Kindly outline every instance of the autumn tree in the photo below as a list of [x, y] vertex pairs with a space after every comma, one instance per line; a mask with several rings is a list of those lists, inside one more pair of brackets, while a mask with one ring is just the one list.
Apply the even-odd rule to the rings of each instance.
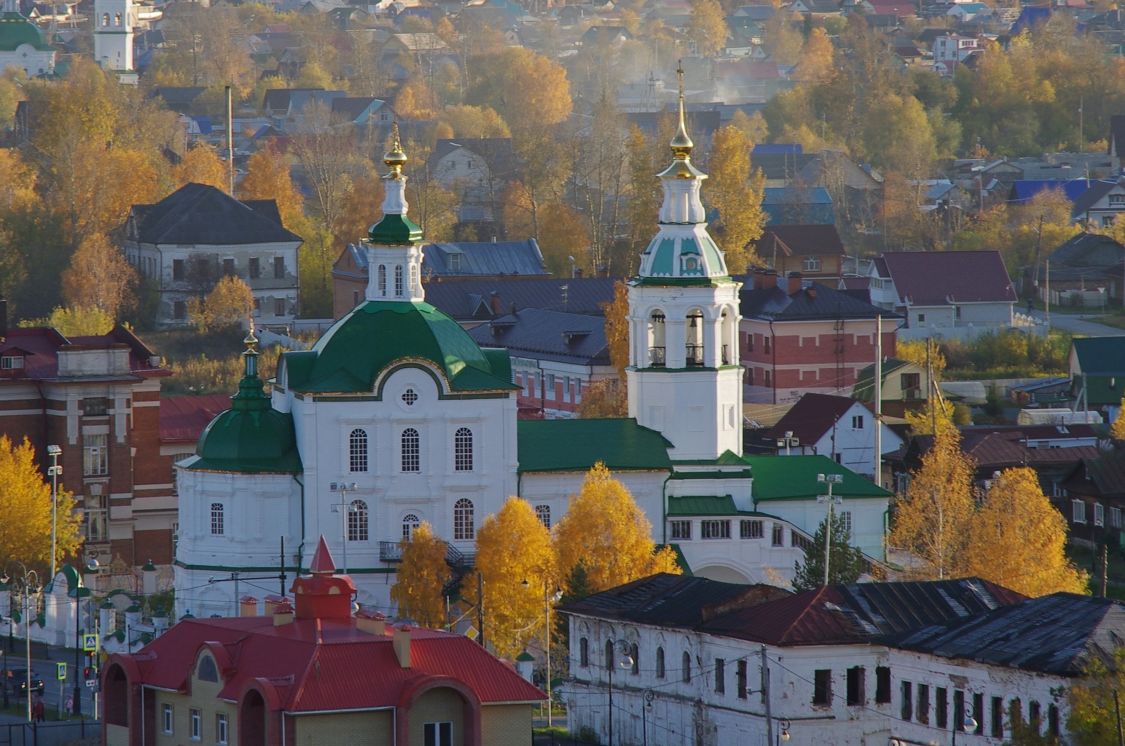
[[54, 308], [46, 318], [28, 318], [20, 321], [19, 327], [46, 327], [55, 329], [64, 336], [95, 336], [105, 334], [112, 330], [115, 324], [114, 318], [97, 306], [85, 306], [63, 307]]
[[[851, 545], [850, 531], [840, 511], [833, 511], [832, 516], [831, 545], [828, 561], [829, 568], [828, 581], [830, 585], [852, 583], [856, 582], [865, 570], [865, 561], [861, 550]], [[811, 542], [803, 548], [804, 558], [794, 564], [795, 572], [793, 586], [796, 591], [810, 590], [824, 585], [826, 532], [828, 517], [819, 524]]]
[[817, 27], [813, 28], [805, 42], [795, 73], [797, 79], [802, 81], [821, 82], [831, 77], [835, 73], [834, 48], [824, 28]]
[[472, 138], [505, 138], [511, 136], [508, 125], [498, 113], [490, 107], [486, 106], [455, 105], [445, 107], [439, 116], [439, 121], [449, 126], [449, 137]]
[[941, 393], [939, 383], [946, 366], [946, 360], [936, 342], [930, 338], [925, 339], [903, 342], [896, 347], [896, 353], [903, 360], [914, 364], [926, 371], [926, 378], [931, 379], [926, 395], [925, 406], [916, 410], [908, 410], [904, 415], [913, 435], [933, 434], [937, 432], [957, 432], [953, 419], [954, 407]]
[[1122, 398], [1119, 410], [1111, 426], [1110, 434], [1113, 439], [1119, 441], [1125, 440], [1125, 397]]
[[[36, 451], [26, 438], [18, 445], [13, 443], [6, 434], [0, 437], [0, 567], [15, 559], [43, 570], [51, 565], [52, 504], [50, 483], [44, 479], [42, 466], [36, 462]], [[60, 486], [57, 498], [56, 538], [56, 562], [61, 563], [67, 556], [73, 556], [81, 544], [81, 520], [72, 494]]]
[[750, 244], [760, 238], [766, 221], [766, 215], [762, 207], [765, 180], [761, 170], [751, 173], [750, 152], [752, 146], [742, 129], [728, 125], [715, 133], [709, 165], [711, 182], [705, 193], [713, 207], [717, 210], [719, 218], [715, 226], [715, 235], [725, 255], [730, 273], [743, 273], [751, 265], [757, 262], [756, 254]]
[[673, 550], [669, 547], [657, 548], [651, 537], [653, 527], [625, 486], [613, 476], [603, 463], [599, 462], [590, 469], [578, 494], [572, 496], [566, 513], [554, 528], [554, 543], [559, 575], [569, 587], [576, 569], [581, 563], [589, 591], [597, 592], [659, 572], [680, 573]]
[[291, 176], [290, 165], [284, 153], [271, 142], [268, 146], [260, 148], [248, 158], [246, 175], [238, 186], [239, 199], [248, 200], [273, 199], [277, 204], [283, 225], [287, 228], [298, 233], [304, 217], [304, 208], [303, 199], [294, 184]]
[[1065, 519], [1043, 493], [1035, 471], [1025, 467], [1004, 470], [993, 482], [969, 526], [966, 553], [966, 573], [980, 577], [1032, 597], [1063, 591], [1078, 593], [1086, 593], [1088, 578], [1085, 573], [1078, 571], [1066, 556], [1067, 523]]
[[661, 200], [660, 182], [655, 175], [661, 170], [659, 158], [668, 158], [667, 139], [659, 146], [634, 125], [630, 127], [626, 142], [627, 155], [628, 185], [627, 193], [629, 197], [627, 205], [628, 241], [629, 254], [634, 260], [652, 238]]
[[555, 572], [550, 533], [527, 501], [511, 496], [498, 513], [486, 517], [477, 534], [476, 568], [482, 582], [478, 583], [475, 576], [467, 582], [467, 595], [472, 603], [479, 603], [477, 587], [483, 588], [484, 617], [487, 630], [486, 639], [501, 658], [512, 658], [525, 648], [529, 640], [541, 634], [544, 622], [544, 589], [555, 587]]
[[687, 31], [688, 38], [694, 42], [696, 49], [701, 56], [708, 58], [718, 55], [723, 49], [730, 34], [721, 5], [717, 0], [693, 0], [691, 13]]
[[581, 418], [623, 417], [627, 415], [628, 403], [626, 369], [629, 363], [629, 306], [627, 285], [621, 280], [614, 283], [614, 300], [604, 305], [605, 331], [611, 366], [616, 370], [616, 378], [596, 381], [584, 390], [578, 413]]
[[63, 298], [69, 307], [97, 307], [112, 319], [118, 318], [122, 308], [129, 300], [137, 281], [136, 272], [126, 260], [121, 250], [112, 244], [104, 234], [94, 233], [85, 238], [71, 258], [70, 266], [62, 273]]
[[228, 169], [227, 165], [219, 156], [215, 149], [209, 145], [202, 143], [198, 143], [183, 155], [180, 162], [173, 168], [172, 174], [174, 183], [177, 188], [189, 183], [197, 183], [212, 186], [224, 192], [228, 192], [230, 186]]
[[1075, 678], [1067, 691], [1071, 711], [1065, 724], [1074, 743], [1086, 746], [1116, 746], [1119, 742], [1118, 729], [1121, 692], [1125, 692], [1125, 646], [1117, 646], [1110, 656], [1090, 655], [1086, 657], [1082, 678]]
[[959, 433], [955, 430], [940, 431], [923, 457], [920, 468], [913, 472], [906, 492], [897, 496], [894, 505], [894, 518], [889, 541], [892, 546], [909, 552], [912, 556], [911, 574], [922, 579], [943, 579], [964, 576], [966, 566], [965, 549], [972, 523], [974, 506], [973, 463], [961, 450]]
[[329, 228], [337, 224], [344, 200], [353, 187], [355, 175], [362, 170], [363, 157], [357, 153], [350, 133], [333, 125], [331, 108], [321, 101], [307, 105], [304, 110], [305, 118], [300, 130], [290, 139], [291, 149], [300, 165], [312, 193], [312, 205], [316, 216]]
[[405, 539], [401, 542], [402, 558], [396, 577], [396, 581], [390, 592], [391, 599], [397, 604], [399, 616], [410, 619], [422, 627], [441, 628], [447, 623], [444, 600], [444, 588], [451, 578], [450, 569], [446, 561], [447, 544], [435, 535], [429, 522], [423, 522], [413, 530], [409, 540]]
[[564, 121], [570, 116], [573, 105], [569, 81], [565, 69], [556, 62], [525, 47], [507, 47], [478, 61], [474, 66], [474, 77], [468, 97], [473, 104], [488, 106], [498, 112], [511, 129], [513, 135], [527, 135]]
[[254, 307], [254, 299], [252, 291], [245, 281], [235, 275], [228, 275], [221, 278], [203, 301], [192, 299], [189, 303], [189, 313], [201, 331], [222, 327], [233, 326], [249, 319]]

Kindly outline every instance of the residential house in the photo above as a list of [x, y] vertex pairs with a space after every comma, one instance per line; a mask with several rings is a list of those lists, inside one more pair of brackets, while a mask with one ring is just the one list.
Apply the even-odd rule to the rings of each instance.
[[934, 62], [961, 62], [972, 53], [982, 48], [979, 37], [965, 36], [955, 33], [950, 33], [934, 38], [932, 49]]
[[836, 222], [832, 197], [825, 187], [792, 185], [783, 187], [764, 187], [762, 207], [767, 214], [767, 224], [796, 225], [832, 225]]
[[262, 326], [287, 326], [295, 319], [299, 285], [297, 251], [303, 239], [284, 228], [274, 200], [237, 200], [212, 186], [189, 183], [156, 204], [132, 206], [125, 227], [124, 254], [142, 277], [154, 281], [160, 297], [154, 322], [159, 327], [188, 326], [188, 301], [204, 297], [222, 276], [237, 276], [246, 282], [254, 296], [253, 318]]
[[766, 226], [761, 237], [755, 244], [756, 251], [767, 267], [783, 276], [795, 271], [813, 282], [841, 278], [843, 261], [846, 251], [835, 226], [830, 224], [814, 225], [790, 225], [779, 224]]
[[771, 743], [785, 741], [841, 745], [957, 743], [996, 746], [1013, 737], [1013, 716], [1048, 739], [1066, 736], [1070, 683], [1083, 676], [1087, 662], [1112, 655], [1116, 640], [1125, 630], [1125, 607], [1110, 599], [1063, 593], [1032, 599], [982, 579], [831, 585], [793, 595], [780, 595], [770, 587], [727, 584], [683, 576], [655, 575], [561, 606], [568, 619], [570, 679], [562, 688], [571, 732], [589, 729], [603, 742], [612, 730], [614, 742], [671, 746], [686, 743]]
[[773, 96], [791, 85], [775, 61], [770, 59], [753, 59], [749, 57], [730, 59], [717, 59], [711, 62], [711, 100], [718, 100], [728, 104], [757, 103], [763, 104]]
[[1071, 393], [1075, 410], [1099, 412], [1104, 413], [1107, 423], [1112, 423], [1117, 416], [1122, 398], [1125, 393], [1125, 337], [1073, 338], [1068, 356], [1068, 365], [1071, 381]]
[[597, 49], [602, 49], [617, 46], [634, 38], [623, 25], [591, 25], [580, 38], [580, 45], [584, 47], [591, 47]]
[[[874, 450], [876, 421], [873, 412], [862, 403], [849, 397], [810, 393], [802, 396], [775, 425], [764, 433], [765, 444], [776, 443], [776, 452], [780, 455], [825, 455], [855, 472], [873, 480], [875, 471]], [[903, 439], [885, 423], [881, 423], [881, 452], [885, 454], [897, 451], [904, 445]]]
[[158, 435], [161, 380], [170, 374], [159, 357], [129, 330], [119, 326], [105, 335], [68, 337], [51, 328], [20, 328], [0, 331], [0, 432], [19, 444], [26, 437], [36, 450], [38, 464], [45, 469], [52, 464], [46, 450], [53, 444], [61, 449], [57, 464], [63, 468], [59, 486], [73, 494], [81, 515], [84, 559], [97, 559], [106, 567], [115, 561], [135, 569], [150, 559], [165, 566], [172, 562], [172, 533], [177, 509], [170, 472], [160, 456]]
[[[485, 278], [501, 279], [506, 277], [543, 279], [549, 277], [537, 243], [533, 238], [525, 241], [486, 242], [466, 242], [429, 244], [423, 245], [422, 280], [427, 283], [474, 280]], [[368, 268], [366, 252], [350, 243], [333, 265], [334, 317], [339, 318], [361, 302], [368, 281]]]
[[886, 252], [872, 262], [869, 272], [871, 302], [877, 306], [903, 314], [907, 325], [900, 332], [901, 338], [910, 339], [936, 336], [968, 339], [978, 334], [1013, 328], [1014, 306], [1017, 298], [999, 251], [958, 251], [954, 252]]
[[430, 173], [442, 186], [458, 195], [458, 221], [463, 224], [478, 226], [478, 230], [495, 233], [501, 217], [501, 205], [509, 185], [518, 179], [521, 166], [510, 138], [476, 138], [478, 139], [438, 140], [429, 161]]
[[[1110, 236], [1083, 231], [1069, 239], [1049, 254], [1051, 304], [1103, 307], [1110, 300], [1120, 301], [1122, 297], [1122, 280], [1125, 275], [1125, 247]], [[1046, 275], [1036, 278], [1033, 270], [1028, 280], [1033, 282], [1038, 279], [1038, 295], [1041, 300], [1047, 297]]]
[[466, 744], [471, 745], [530, 742], [533, 707], [546, 695], [465, 635], [387, 623], [382, 614], [351, 610], [355, 588], [349, 575], [338, 574], [322, 536], [307, 574], [296, 578], [291, 588], [296, 604], [281, 596], [271, 600], [260, 617], [254, 598], [240, 607], [241, 615], [202, 619], [186, 618], [134, 654], [112, 654], [102, 668], [101, 685], [104, 698], [101, 742], [113, 746], [140, 746], [198, 741], [279, 746], [288, 743]]
[[1050, 496], [1052, 501], [1066, 519], [1071, 536], [1089, 543], [1120, 545], [1125, 539], [1125, 523], [1122, 518], [1122, 512], [1125, 508], [1125, 451], [1116, 446], [1095, 455], [1086, 455], [1061, 481], [1058, 490]]
[[613, 301], [615, 278], [587, 277], [532, 279], [498, 277], [485, 279], [459, 280], [455, 282], [431, 282], [426, 287], [428, 301], [464, 326], [471, 327], [483, 322], [525, 308], [562, 311], [602, 317], [606, 305]]
[[349, 124], [363, 128], [372, 128], [381, 133], [375, 136], [381, 140], [385, 139], [383, 134], [389, 134], [391, 126], [396, 117], [395, 113], [389, 103], [384, 100], [370, 96], [354, 97], [345, 96], [333, 98], [331, 102], [331, 122], [339, 124]]
[[[926, 404], [930, 383], [928, 371], [924, 366], [895, 358], [893, 354], [883, 360], [880, 393], [882, 414], [897, 417], [903, 417], [907, 411], [917, 410]], [[863, 368], [857, 373], [856, 382], [852, 391], [852, 397], [860, 401], [870, 403], [875, 401], [874, 383], [875, 379], [875, 364], [871, 363]]]
[[611, 363], [605, 332], [605, 320], [600, 316], [531, 308], [524, 308], [495, 318], [470, 330], [470, 334], [481, 346], [506, 348], [511, 356], [513, 381], [520, 389], [517, 401], [521, 416], [556, 418], [576, 416], [586, 390], [596, 381], [617, 378]]
[[1092, 182], [1087, 190], [1075, 200], [1072, 212], [1072, 219], [1086, 227], [1103, 228], [1112, 226], [1117, 217], [1125, 211], [1125, 175], [1115, 180], [1100, 180]]
[[797, 273], [779, 279], [767, 272], [755, 272], [741, 290], [740, 357], [744, 371], [744, 397], [747, 402], [783, 403], [796, 401], [805, 393], [839, 394], [850, 391], [860, 371], [875, 360], [875, 332], [877, 319], [882, 318], [882, 352], [893, 357], [899, 316], [876, 307], [852, 294], [815, 283], [808, 283]]
[[965, 23], [991, 15], [991, 9], [986, 4], [978, 2], [973, 2], [969, 3], [955, 3], [945, 14], [959, 23]]

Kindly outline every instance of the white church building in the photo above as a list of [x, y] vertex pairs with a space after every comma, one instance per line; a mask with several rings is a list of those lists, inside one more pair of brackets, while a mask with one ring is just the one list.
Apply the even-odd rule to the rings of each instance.
[[[324, 535], [332, 553], [356, 584], [358, 603], [394, 613], [390, 598], [404, 539], [425, 520], [450, 544], [450, 565], [471, 566], [477, 527], [512, 494], [527, 499], [547, 526], [561, 517], [591, 466], [601, 460], [628, 487], [650, 520], [657, 543], [675, 545], [693, 574], [729, 582], [786, 582], [824, 514], [818, 473], [841, 474], [837, 488], [858, 546], [874, 559], [882, 556], [882, 526], [890, 495], [826, 457], [743, 457], [741, 373], [737, 344], [739, 284], [730, 278], [723, 255], [706, 231], [699, 189], [704, 176], [693, 165], [681, 109], [680, 128], [672, 144], [673, 163], [661, 174], [664, 196], [657, 234], [643, 254], [639, 275], [630, 282], [629, 418], [517, 422], [517, 393], [508, 351], [480, 347], [453, 319], [425, 302], [421, 277], [423, 231], [406, 215], [404, 155], [397, 141], [386, 156], [384, 212], [363, 243], [371, 270], [364, 300], [323, 335], [311, 350], [284, 353], [269, 396], [257, 374], [255, 339], [248, 337], [243, 378], [230, 408], [205, 429], [194, 457], [178, 462], [179, 539], [175, 563], [176, 617], [237, 614], [239, 597], [275, 594], [280, 568], [290, 575], [307, 569], [317, 537]], [[782, 472], [764, 458], [787, 462]], [[755, 471], [766, 479], [758, 490]]]

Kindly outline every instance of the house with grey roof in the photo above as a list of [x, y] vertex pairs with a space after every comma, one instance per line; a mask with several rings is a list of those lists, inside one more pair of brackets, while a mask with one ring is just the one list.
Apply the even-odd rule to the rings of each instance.
[[559, 607], [568, 620], [570, 677], [563, 689], [571, 732], [590, 728], [602, 742], [650, 744], [791, 742], [840, 746], [958, 743], [973, 746], [997, 746], [1014, 738], [1016, 720], [1045, 739], [1066, 739], [1070, 688], [1090, 660], [1111, 660], [1125, 630], [1125, 605], [1109, 599], [1060, 593], [1033, 599], [979, 578], [934, 581], [835, 584], [793, 595], [764, 584], [750, 585], [662, 574], [628, 583]]
[[156, 204], [132, 206], [125, 225], [123, 252], [142, 277], [153, 281], [159, 294], [155, 323], [159, 328], [189, 325], [188, 301], [205, 296], [223, 276], [237, 276], [248, 284], [254, 296], [253, 318], [261, 326], [287, 327], [296, 316], [299, 282], [297, 257], [302, 238], [284, 228], [274, 200], [237, 200], [212, 186], [189, 183]]

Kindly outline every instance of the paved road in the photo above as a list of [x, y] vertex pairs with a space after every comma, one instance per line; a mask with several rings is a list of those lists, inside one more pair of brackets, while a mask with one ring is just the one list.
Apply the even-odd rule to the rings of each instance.
[[[58, 648], [44, 646], [38, 643], [32, 643], [32, 665], [33, 677], [44, 681], [45, 685], [44, 699], [48, 712], [58, 712], [61, 700], [62, 708], [66, 707], [67, 699], [72, 697], [75, 684], [74, 651]], [[0, 651], [3, 655], [0, 659], [0, 672], [4, 667], [4, 658], [9, 668], [26, 669], [25, 649], [21, 640], [14, 640], [14, 650], [8, 652], [8, 639], [0, 637]], [[78, 682], [81, 687], [82, 709], [83, 714], [89, 717], [93, 712], [93, 690], [86, 687], [83, 682]], [[68, 680], [60, 682], [57, 678], [56, 662], [66, 662]], [[23, 703], [25, 700], [9, 697], [10, 704], [14, 706]], [[0, 722], [5, 722], [11, 717], [0, 714]], [[80, 678], [82, 673], [80, 668], [78, 672]]]
[[[1050, 328], [1088, 336], [1125, 336], [1125, 329], [1118, 328], [1102, 324], [1095, 321], [1100, 316], [1094, 315], [1052, 313], [1050, 320]], [[1044, 311], [1032, 311], [1032, 317], [1041, 320], [1045, 319]], [[1022, 309], [1020, 313], [1027, 313]]]

